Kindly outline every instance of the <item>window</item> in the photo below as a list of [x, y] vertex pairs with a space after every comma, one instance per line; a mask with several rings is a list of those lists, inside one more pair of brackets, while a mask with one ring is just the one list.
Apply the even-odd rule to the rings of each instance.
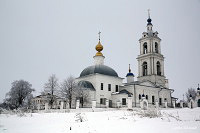
[[146, 95], [146, 99], [148, 100], [148, 95]]
[[105, 104], [106, 98], [100, 98], [100, 104], [106, 105]]
[[162, 98], [159, 98], [159, 105], [162, 105]]
[[158, 44], [159, 43], [155, 42], [155, 52], [158, 53]]
[[155, 104], [155, 96], [152, 96], [152, 104]]
[[101, 90], [103, 90], [103, 83], [101, 83]]
[[126, 98], [122, 98], [122, 105], [126, 105]]
[[167, 99], [167, 98], [165, 98], [164, 100], [166, 103]]
[[146, 54], [147, 52], [147, 45], [146, 41], [143, 45], [143, 54]]
[[159, 60], [157, 63], [157, 75], [160, 75], [161, 77], [161, 66]]
[[119, 90], [118, 85], [116, 85], [115, 88], [116, 92], [120, 91]]
[[141, 99], [141, 95], [139, 93], [139, 101]]
[[100, 104], [103, 104], [103, 98], [100, 98]]
[[146, 76], [147, 74], [147, 62], [143, 62], [143, 66], [142, 64], [143, 70], [143, 76]]
[[111, 91], [111, 84], [108, 84], [108, 91]]

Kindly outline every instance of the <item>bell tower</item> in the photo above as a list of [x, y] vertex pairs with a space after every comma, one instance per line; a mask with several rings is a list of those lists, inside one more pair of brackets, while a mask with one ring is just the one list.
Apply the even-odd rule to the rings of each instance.
[[138, 62], [138, 71], [139, 69], [138, 76], [138, 81], [150, 81], [158, 85], [161, 85], [167, 87], [166, 83], [168, 82], [166, 78], [165, 80], [164, 69], [164, 57], [161, 53], [161, 48], [160, 44], [161, 40], [158, 36], [158, 32], [156, 31], [155, 33], [153, 30], [152, 20], [150, 17], [150, 13], [148, 9], [148, 12], [147, 26], [147, 31], [142, 33], [142, 37], [139, 39], [140, 49], [140, 53], [137, 58]]

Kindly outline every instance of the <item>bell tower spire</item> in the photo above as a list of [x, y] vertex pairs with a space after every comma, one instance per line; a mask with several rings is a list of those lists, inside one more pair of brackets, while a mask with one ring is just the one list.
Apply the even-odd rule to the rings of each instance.
[[147, 23], [148, 21], [147, 26], [147, 32], [151, 32], [152, 30], [153, 25], [152, 25], [151, 21], [153, 20], [150, 18], [150, 9], [148, 9], [148, 16]]
[[153, 25], [152, 24], [152, 20], [150, 16], [150, 11], [148, 8], [147, 30], [147, 32], [144, 32], [143, 31], [142, 36], [139, 40], [140, 46], [140, 56], [139, 54], [137, 58], [138, 62], [138, 66], [139, 70], [138, 75], [138, 81], [150, 81], [153, 83], [167, 87], [168, 87], [164, 74], [164, 57], [161, 53], [161, 48], [160, 44], [161, 40], [158, 36], [158, 32], [156, 31], [155, 33], [152, 29]]

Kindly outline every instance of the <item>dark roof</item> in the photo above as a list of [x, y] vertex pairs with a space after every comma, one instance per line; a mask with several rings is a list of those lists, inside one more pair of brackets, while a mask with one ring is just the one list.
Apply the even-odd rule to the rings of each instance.
[[134, 76], [134, 74], [132, 73], [127, 73], [126, 77], [129, 76]]
[[82, 81], [78, 82], [78, 85], [79, 87], [88, 89], [96, 91], [95, 90], [95, 89], [91, 82], [87, 81]]
[[197, 89], [198, 90], [200, 90], [199, 86]]
[[88, 75], [97, 73], [105, 75], [113, 76], [118, 77], [118, 73], [117, 75], [116, 71], [109, 67], [105, 65], [92, 65], [94, 66], [90, 66], [86, 68], [81, 72], [80, 77], [87, 76]]
[[177, 99], [179, 98], [171, 97], [173, 99]]
[[128, 97], [131, 97], [133, 94], [124, 89], [120, 91], [119, 90], [119, 94], [128, 94]]
[[146, 25], [152, 25], [151, 20], [152, 22], [151, 18], [148, 18], [147, 20], [148, 24]]
[[[46, 98], [51, 97], [51, 94], [49, 93], [45, 93], [47, 94], [43, 94], [33, 97], [36, 98], [44, 98], [45, 97]], [[58, 96], [56, 96], [58, 95], [53, 95], [53, 97], [58, 98], [62, 98]]]

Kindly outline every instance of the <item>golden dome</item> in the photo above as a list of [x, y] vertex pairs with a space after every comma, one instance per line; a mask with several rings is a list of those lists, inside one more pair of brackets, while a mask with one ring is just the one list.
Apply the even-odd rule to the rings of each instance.
[[100, 41], [99, 41], [95, 48], [98, 52], [97, 51], [96, 56], [102, 56], [104, 55], [100, 52], [103, 50], [103, 47]]

